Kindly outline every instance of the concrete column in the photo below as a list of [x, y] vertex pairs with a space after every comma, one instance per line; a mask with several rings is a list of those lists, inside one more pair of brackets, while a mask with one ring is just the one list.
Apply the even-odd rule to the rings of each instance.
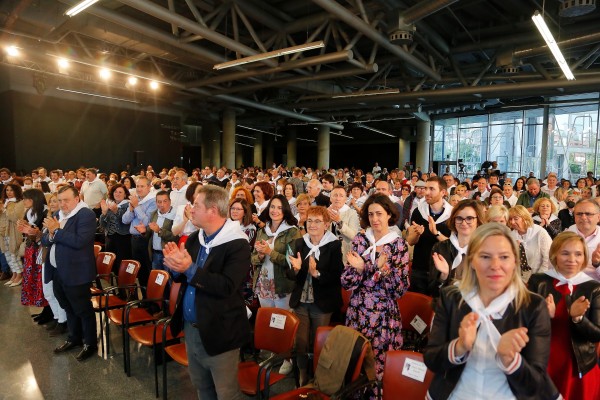
[[236, 153], [235, 142], [236, 120], [236, 115], [234, 109], [229, 108], [224, 110], [222, 120], [222, 144], [223, 164], [228, 168], [235, 168], [236, 161], [235, 157]]
[[235, 155], [235, 168], [239, 168], [240, 166], [244, 164], [243, 151], [243, 146], [236, 144]]
[[291, 168], [297, 166], [297, 137], [296, 126], [291, 126], [287, 134], [287, 166]]
[[398, 168], [402, 169], [404, 167], [405, 163], [410, 161], [410, 142], [399, 137], [398, 142], [399, 147], [398, 149], [399, 153], [398, 154]]
[[321, 169], [322, 168], [329, 169], [330, 155], [330, 127], [321, 125], [318, 131], [318, 149], [317, 168]]
[[263, 134], [258, 132], [255, 135], [256, 139], [254, 142], [254, 149], [253, 166], [257, 166], [262, 167], [263, 165]]
[[271, 168], [273, 163], [274, 163], [274, 136], [270, 135], [267, 135], [264, 139], [264, 145], [266, 149], [266, 156], [265, 163], [263, 167], [267, 168]]
[[430, 122], [424, 121], [419, 121], [417, 124], [417, 142], [416, 163], [415, 168], [420, 167], [422, 172], [428, 172], [430, 168]]
[[219, 126], [217, 122], [211, 121], [207, 121], [203, 126], [203, 148], [206, 142], [206, 151], [203, 151], [203, 154], [207, 157], [203, 157], [203, 166], [220, 166], [220, 139]]
[[199, 167], [203, 168], [206, 166], [211, 164], [211, 145], [210, 134], [208, 128], [205, 123], [202, 128], [201, 139], [201, 161], [202, 165]]

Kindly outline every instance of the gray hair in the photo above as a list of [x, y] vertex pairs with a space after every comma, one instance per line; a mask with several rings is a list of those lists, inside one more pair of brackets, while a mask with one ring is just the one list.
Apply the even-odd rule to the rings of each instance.
[[197, 195], [204, 194], [204, 204], [205, 208], [215, 207], [218, 211], [220, 217], [225, 218], [228, 216], [229, 200], [228, 192], [224, 189], [218, 186], [209, 184], [210, 185], [205, 185], [199, 188]]

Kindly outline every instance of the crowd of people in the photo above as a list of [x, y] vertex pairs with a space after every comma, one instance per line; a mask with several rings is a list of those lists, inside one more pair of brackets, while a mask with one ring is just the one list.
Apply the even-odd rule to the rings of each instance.
[[[370, 172], [358, 169], [318, 170], [284, 166], [239, 168], [164, 169], [156, 173], [151, 166], [141, 170], [104, 174], [91, 167], [72, 171], [36, 169], [21, 177], [1, 167], [0, 238], [2, 277], [7, 287], [20, 288], [22, 305], [44, 308], [35, 318], [41, 324], [48, 324], [51, 336], [68, 336], [54, 351], [59, 354], [83, 345], [77, 357], [82, 361], [96, 353], [96, 325], [88, 288], [95, 275], [92, 243], [99, 242], [116, 255], [115, 272], [124, 258], [140, 261], [139, 281], [144, 284], [153, 269], [167, 270], [175, 281], [183, 282], [178, 322], [173, 329], [185, 329], [190, 360], [189, 371], [200, 398], [240, 398], [235, 374], [238, 350], [250, 341], [250, 327], [246, 320], [246, 307], [274, 307], [293, 311], [301, 321], [296, 340], [296, 360], [301, 384], [309, 382], [308, 355], [316, 329], [339, 317], [343, 290], [351, 294], [343, 322], [371, 340], [378, 380], [382, 375], [387, 351], [403, 348], [402, 319], [396, 302], [408, 290], [432, 296], [436, 314], [424, 354], [427, 367], [436, 374], [427, 394], [432, 399], [494, 398], [577, 399], [600, 398], [600, 368], [597, 360], [600, 331], [600, 189], [591, 173], [574, 184], [552, 173], [540, 180], [533, 176], [511, 179], [494, 171], [461, 180], [451, 175], [396, 169], [389, 171], [376, 165]], [[284, 361], [279, 373], [290, 374], [295, 360]]]

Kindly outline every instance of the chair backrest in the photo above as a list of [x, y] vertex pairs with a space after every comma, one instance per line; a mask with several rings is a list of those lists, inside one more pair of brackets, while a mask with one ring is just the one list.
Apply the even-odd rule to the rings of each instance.
[[[393, 400], [401, 398], [406, 399], [424, 399], [434, 374], [430, 370], [425, 367], [422, 354], [416, 352], [401, 350], [391, 350], [386, 353], [386, 357], [382, 382], [383, 382], [383, 400]], [[407, 359], [412, 360], [412, 365], [408, 364], [407, 369], [418, 367], [427, 369], [422, 382], [413, 377], [407, 376], [403, 373]], [[405, 374], [410, 374], [407, 370]], [[419, 376], [417, 374], [412, 376]]]
[[141, 266], [140, 261], [130, 259], [126, 259], [121, 261], [118, 276], [118, 282], [117, 282], [119, 286], [133, 285], [134, 284]]
[[432, 298], [423, 294], [412, 292], [406, 292], [397, 302], [402, 321], [402, 329], [415, 332], [421, 334], [410, 324], [416, 316], [419, 316], [428, 327], [422, 332], [424, 334], [430, 330], [434, 315], [434, 311], [432, 307]]
[[254, 344], [256, 349], [266, 350], [276, 353], [283, 353], [291, 351], [294, 345], [296, 333], [299, 326], [299, 321], [298, 317], [289, 311], [280, 308], [262, 307], [258, 309], [256, 318], [254, 334]]
[[96, 258], [96, 263], [97, 275], [100, 275], [103, 280], [110, 282], [110, 274], [112, 270], [113, 265], [116, 259], [116, 255], [111, 252], [99, 252]]
[[98, 244], [94, 244], [94, 256], [97, 257], [98, 253], [102, 250], [102, 246]]
[[179, 282], [172, 282], [171, 285], [169, 299], [169, 315], [172, 316], [174, 315], [177, 304], [177, 301], [181, 285], [181, 283]]
[[347, 290], [342, 288], [341, 291], [343, 304], [342, 305], [341, 312], [344, 316], [345, 315], [349, 305], [351, 296], [352, 296], [352, 290]]
[[163, 302], [164, 291], [166, 287], [169, 280], [169, 275], [167, 271], [161, 270], [151, 270], [149, 276], [146, 289], [146, 294], [148, 299], [160, 299], [160, 301], [155, 302], [160, 306]]

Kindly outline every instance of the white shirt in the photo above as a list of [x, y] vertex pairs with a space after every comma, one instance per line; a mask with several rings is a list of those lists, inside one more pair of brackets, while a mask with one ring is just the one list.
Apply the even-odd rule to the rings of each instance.
[[592, 264], [592, 254], [600, 243], [600, 227], [596, 227], [595, 232], [585, 238], [585, 235], [578, 230], [575, 224], [566, 229], [569, 231], [574, 232], [583, 237], [585, 241], [588, 248], [589, 255], [589, 259], [586, 267], [584, 271], [587, 275], [591, 277], [597, 281], [600, 281], [600, 267], [595, 268]]
[[170, 193], [171, 205], [174, 209], [178, 209], [179, 206], [188, 204], [188, 202], [185, 196], [187, 189], [189, 185], [185, 184], [182, 188], [178, 190], [174, 188], [172, 190]]
[[518, 197], [516, 196], [515, 195], [513, 191], [513, 194], [508, 198], [505, 200], [511, 205], [509, 206], [513, 207], [515, 206], [517, 201], [518, 201]]
[[528, 263], [532, 270], [523, 273], [523, 277], [526, 283], [527, 282], [531, 274], [547, 271], [550, 267], [549, 254], [550, 247], [552, 243], [552, 239], [545, 229], [538, 225], [534, 225], [529, 228], [524, 235], [520, 235], [516, 230], [512, 231], [513, 237], [517, 240], [523, 243]]
[[87, 180], [84, 181], [81, 188], [81, 192], [83, 196], [84, 201], [88, 204], [90, 208], [98, 208], [100, 201], [104, 198], [108, 191], [106, 185], [103, 181], [98, 178], [96, 178], [92, 183]]
[[[176, 214], [174, 219], [173, 226], [177, 226], [183, 222], [185, 208], [188, 203], [179, 206], [176, 210]], [[188, 220], [185, 225], [180, 235], [181, 236], [188, 236], [192, 233], [199, 229], [194, 226], [190, 219]]]

